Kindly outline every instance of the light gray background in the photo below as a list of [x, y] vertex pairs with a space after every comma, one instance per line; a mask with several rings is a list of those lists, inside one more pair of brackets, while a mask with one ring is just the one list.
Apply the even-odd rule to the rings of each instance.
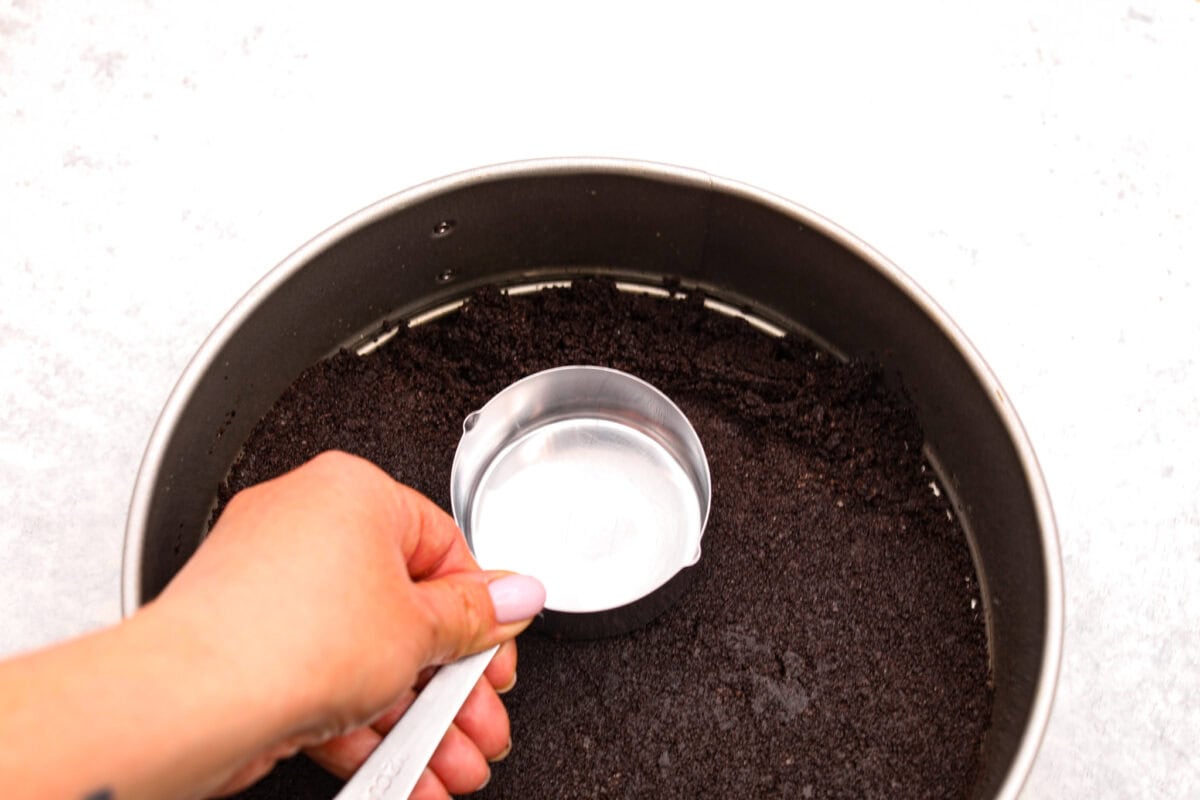
[[1061, 529], [1067, 593], [1066, 655], [1052, 722], [1025, 795], [1032, 797], [1200, 797], [1200, 387], [1200, 122], [1200, 2], [1070, 3], [835, 3], [786, 11], [739, 1], [722, 12], [634, 3], [420, 7], [386, 14], [348, 4], [114, 2], [94, 4], [7, 0], [0, 10], [0, 653], [18, 651], [115, 621], [123, 521], [140, 454], [174, 379], [223, 312], [276, 261], [330, 223], [386, 194], [459, 169], [527, 157], [598, 154], [673, 162], [749, 182], [808, 205], [848, 227], [898, 262], [954, 316], [995, 369], [1022, 415], [1048, 478]]

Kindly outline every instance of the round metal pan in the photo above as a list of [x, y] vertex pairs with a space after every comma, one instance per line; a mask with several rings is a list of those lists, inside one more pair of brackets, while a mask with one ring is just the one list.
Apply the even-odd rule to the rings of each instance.
[[509, 286], [598, 274], [645, 285], [695, 287], [771, 327], [809, 336], [839, 356], [872, 358], [903, 383], [926, 434], [926, 452], [966, 531], [981, 584], [994, 682], [992, 725], [984, 743], [975, 797], [1015, 798], [1030, 769], [1050, 713], [1062, 642], [1062, 577], [1052, 506], [1031, 446], [1001, 385], [956, 325], [909, 277], [861, 241], [811, 211], [763, 191], [697, 171], [629, 161], [567, 159], [502, 165], [444, 178], [391, 196], [347, 218], [296, 251], [258, 283], [217, 327], [185, 370], [150, 439], [132, 498], [126, 534], [122, 602], [127, 615], [159, 593], [201, 541], [219, 486], [251, 428], [302, 370], [342, 347], [368, 345], [386, 321], [442, 310], [484, 285]]

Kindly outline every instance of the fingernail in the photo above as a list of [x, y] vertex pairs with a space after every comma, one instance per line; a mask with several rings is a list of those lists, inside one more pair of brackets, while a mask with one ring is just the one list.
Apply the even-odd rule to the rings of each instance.
[[510, 681], [504, 686], [496, 689], [496, 693], [503, 695], [510, 691], [515, 687], [517, 680], [517, 673], [514, 671], [513, 675]]
[[490, 769], [489, 769], [488, 773], [484, 780], [474, 791], [476, 792], [480, 791], [486, 787], [490, 782], [492, 775]]
[[510, 753], [512, 749], [512, 741], [510, 737], [504, 750], [496, 756], [487, 760], [491, 763], [497, 763], [505, 759]]
[[509, 575], [491, 582], [488, 586], [494, 608], [497, 623], [504, 624], [530, 619], [543, 608], [546, 594], [544, 586], [535, 578], [523, 575]]

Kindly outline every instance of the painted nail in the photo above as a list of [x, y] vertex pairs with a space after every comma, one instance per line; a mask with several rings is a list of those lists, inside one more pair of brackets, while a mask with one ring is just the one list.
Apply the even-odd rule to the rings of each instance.
[[497, 623], [504, 624], [516, 622], [532, 618], [542, 609], [545, 601], [545, 587], [535, 578], [523, 575], [509, 575], [491, 582], [487, 587], [492, 599]]

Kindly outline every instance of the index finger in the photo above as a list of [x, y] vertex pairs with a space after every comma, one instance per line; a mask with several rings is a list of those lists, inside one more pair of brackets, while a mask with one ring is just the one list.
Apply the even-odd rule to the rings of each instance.
[[438, 578], [449, 574], [480, 569], [467, 544], [463, 534], [450, 516], [425, 496], [408, 486], [392, 481], [398, 505], [400, 542], [410, 577], [416, 581]]

